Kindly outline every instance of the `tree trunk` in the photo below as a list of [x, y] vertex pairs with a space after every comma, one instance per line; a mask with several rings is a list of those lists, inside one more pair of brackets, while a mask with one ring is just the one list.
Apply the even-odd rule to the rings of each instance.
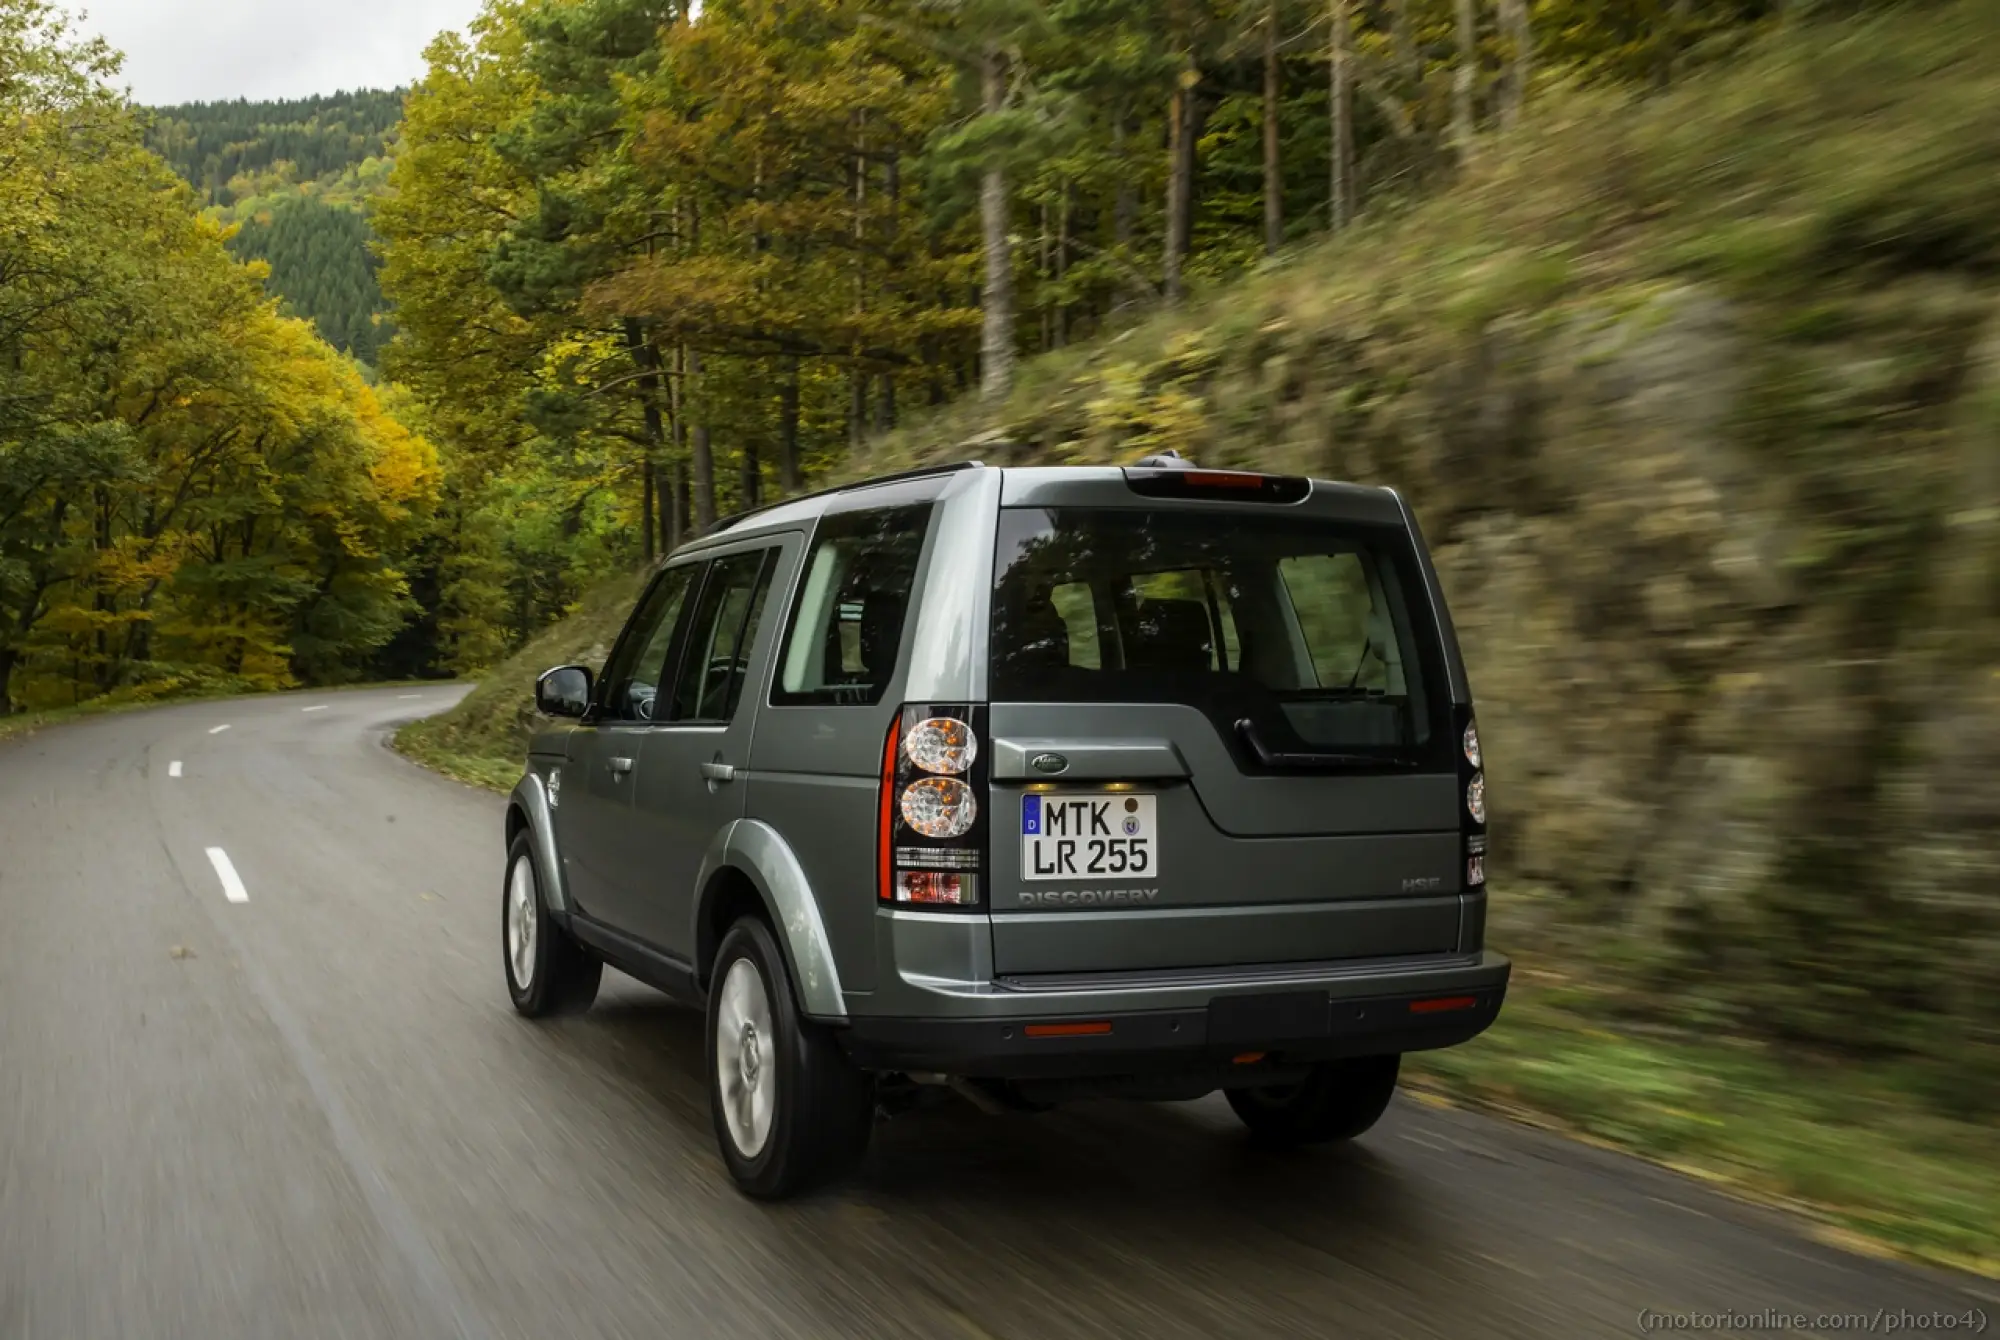
[[1137, 196], [1126, 159], [1126, 142], [1128, 130], [1128, 112], [1121, 100], [1114, 125], [1114, 157], [1118, 165], [1118, 179], [1113, 212], [1113, 242], [1121, 267], [1114, 290], [1113, 311], [1120, 314], [1129, 309], [1136, 294], [1130, 274], [1123, 268], [1132, 265], [1132, 248], [1137, 210]]
[[652, 487], [660, 499], [660, 553], [670, 554], [680, 547], [680, 514], [673, 509], [677, 501], [674, 497], [674, 466], [663, 460], [652, 474]]
[[1330, 114], [1330, 227], [1338, 233], [1351, 225], [1355, 213], [1356, 195], [1353, 125], [1352, 19], [1348, 0], [1329, 0]]
[[[699, 390], [703, 371], [703, 357], [699, 350], [690, 348], [686, 357], [685, 388], [683, 399], [684, 412], [692, 410], [690, 457], [692, 480], [692, 521], [697, 532], [705, 532], [717, 519], [714, 463], [706, 408], [700, 404]], [[700, 247], [700, 214], [698, 202], [690, 202], [688, 240], [688, 251], [698, 254]]]
[[1171, 96], [1167, 118], [1169, 141], [1169, 168], [1165, 209], [1165, 233], [1162, 272], [1162, 292], [1166, 302], [1175, 303], [1182, 297], [1181, 257], [1184, 250], [1184, 229], [1186, 217], [1183, 204], [1187, 183], [1182, 171], [1183, 145], [1186, 138], [1186, 109], [1189, 93], [1183, 81], [1178, 81]]
[[1475, 130], [1474, 90], [1478, 65], [1476, 0], [1455, 0], [1458, 58], [1453, 77], [1452, 135], [1461, 163], [1471, 162], [1475, 151]]
[[762, 475], [760, 458], [754, 438], [745, 438], [740, 455], [739, 482], [739, 507], [745, 509], [760, 506]]
[[655, 463], [649, 456], [642, 464], [642, 511], [643, 559], [649, 565], [656, 557], [656, 539], [654, 506], [655, 494]]
[[859, 451], [866, 437], [868, 399], [867, 392], [868, 373], [857, 363], [850, 368], [850, 387], [848, 421], [848, 434], [850, 451]]
[[680, 528], [682, 542], [692, 537], [693, 525], [692, 489], [687, 464], [684, 460], [675, 462], [673, 469], [673, 481], [676, 523]]
[[892, 431], [896, 425], [895, 379], [893, 372], [885, 372], [881, 374], [877, 401], [875, 426], [878, 433], [886, 433]]
[[[981, 397], [989, 401], [1003, 398], [1011, 391], [1015, 364], [1015, 326], [1013, 270], [1009, 232], [1009, 193], [1004, 168], [994, 163], [984, 171], [981, 184], [981, 218], [986, 280], [982, 294]], [[988, 115], [1003, 110], [1005, 101], [1005, 57], [997, 46], [989, 44], [982, 57], [982, 107]]]
[[1046, 352], [1053, 348], [1053, 315], [1050, 296], [1053, 274], [1051, 215], [1048, 203], [1045, 198], [1038, 206], [1039, 227], [1037, 241], [1037, 289], [1036, 300], [1038, 323], [1037, 351]]
[[787, 359], [786, 370], [780, 389], [780, 444], [779, 467], [781, 488], [789, 495], [800, 491], [802, 483], [799, 453], [800, 399], [800, 360], [796, 354]]
[[[1055, 260], [1055, 274], [1059, 286], [1066, 277], [1070, 250], [1074, 188], [1073, 183], [1065, 181], [1062, 192]], [[1069, 305], [1059, 298], [1055, 312], [1055, 344], [1058, 348], [1066, 346], [1068, 340]]]
[[1265, 249], [1267, 255], [1276, 255], [1283, 243], [1283, 190], [1280, 127], [1282, 68], [1279, 56], [1279, 16], [1277, 0], [1268, 0], [1264, 28], [1263, 131], [1263, 174]]
[[[867, 184], [867, 166], [864, 154], [867, 111], [854, 112], [853, 122], [857, 152], [851, 157], [850, 176], [850, 194], [852, 207], [851, 230], [856, 244], [854, 248], [854, 310], [857, 316], [865, 311], [866, 300], [865, 273], [862, 243], [865, 237], [865, 207]], [[858, 347], [854, 351], [857, 358], [850, 371], [849, 445], [851, 451], [858, 451], [865, 437], [867, 425], [867, 389], [868, 373], [858, 364]]]
[[657, 350], [645, 336], [639, 322], [633, 318], [625, 318], [622, 323], [628, 354], [641, 377], [639, 383], [645, 442], [642, 459], [642, 519], [645, 534], [643, 548], [648, 563], [656, 556], [654, 499], [657, 465], [666, 442], [666, 431], [661, 408], [662, 361]]
[[1533, 64], [1533, 37], [1525, 0], [1499, 0], [1499, 15], [1504, 37], [1510, 50], [1507, 77], [1501, 115], [1502, 130], [1511, 133], [1519, 123]]
[[698, 532], [705, 532], [717, 518], [714, 464], [710, 430], [705, 413], [698, 403], [704, 359], [697, 349], [688, 352], [687, 372], [693, 411], [692, 416], [690, 454], [693, 496], [693, 524]]

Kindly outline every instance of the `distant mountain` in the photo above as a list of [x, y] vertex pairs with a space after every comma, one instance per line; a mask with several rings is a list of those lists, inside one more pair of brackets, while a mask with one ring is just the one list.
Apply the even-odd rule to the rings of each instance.
[[403, 92], [397, 90], [356, 92], [272, 102], [232, 101], [155, 108], [148, 142], [195, 190], [210, 213], [242, 228], [230, 246], [240, 256], [265, 260], [271, 266], [270, 287], [294, 314], [314, 321], [325, 340], [372, 367], [391, 333], [376, 276], [367, 206], [385, 187], [402, 114]]

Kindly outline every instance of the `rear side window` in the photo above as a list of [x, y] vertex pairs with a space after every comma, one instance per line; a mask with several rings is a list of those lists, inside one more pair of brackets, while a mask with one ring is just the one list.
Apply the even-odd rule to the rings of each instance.
[[893, 675], [933, 506], [921, 505], [838, 514], [824, 519], [815, 534], [788, 623], [772, 698], [773, 705], [871, 705], [879, 703]]
[[1232, 741], [1254, 739], [1275, 755], [1357, 755], [1404, 763], [1448, 764], [1449, 708], [1442, 658], [1411, 539], [1401, 528], [1353, 525], [1318, 519], [1195, 512], [1057, 508], [1003, 510], [999, 523], [990, 687], [996, 702], [1173, 702], [1199, 708]]

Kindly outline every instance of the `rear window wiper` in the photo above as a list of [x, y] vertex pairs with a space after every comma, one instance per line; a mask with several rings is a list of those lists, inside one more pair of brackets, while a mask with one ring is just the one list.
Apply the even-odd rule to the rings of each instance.
[[1414, 761], [1399, 755], [1366, 753], [1351, 751], [1275, 751], [1266, 745], [1251, 719], [1246, 717], [1236, 722], [1236, 729], [1260, 764], [1268, 768], [1296, 770], [1321, 770], [1364, 767], [1408, 768], [1415, 766]]

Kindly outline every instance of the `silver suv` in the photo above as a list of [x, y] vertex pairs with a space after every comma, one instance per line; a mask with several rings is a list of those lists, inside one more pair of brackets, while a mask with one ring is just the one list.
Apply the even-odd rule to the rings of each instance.
[[985, 1107], [1032, 1109], [1088, 1097], [1188, 1100], [1220, 1089], [1256, 1139], [1283, 1144], [1348, 1139], [1370, 1128], [1392, 1098], [1402, 1053], [1467, 1042], [1497, 1017], [1509, 961], [1484, 948], [1486, 820], [1480, 750], [1465, 673], [1433, 568], [1409, 510], [1390, 490], [1198, 467], [1171, 455], [1128, 468], [943, 468], [871, 481], [737, 517], [670, 556], [639, 602], [600, 675], [569, 665], [541, 677], [536, 704], [549, 717], [508, 808], [503, 957], [515, 1008], [532, 1017], [588, 1007], [606, 963], [705, 1011], [714, 1127], [731, 1177], [750, 1195], [781, 1198], [837, 1175], [861, 1158], [877, 1115], [951, 1090]]

